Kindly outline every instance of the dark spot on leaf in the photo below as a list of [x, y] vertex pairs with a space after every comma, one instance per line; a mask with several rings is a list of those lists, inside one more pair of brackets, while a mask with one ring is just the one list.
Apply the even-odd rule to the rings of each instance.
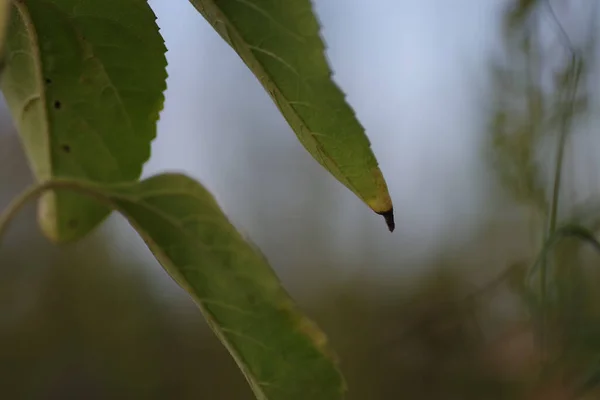
[[387, 226], [390, 232], [393, 232], [395, 228], [395, 223], [394, 219], [393, 208], [390, 209], [390, 210], [383, 212], [376, 213], [384, 217]]
[[53, 83], [51, 82], [53, 81], [49, 78], [45, 78], [46, 85], [47, 84]]
[[56, 109], [60, 109], [61, 107], [61, 102], [57, 100], [57, 101], [54, 102], [54, 108]]
[[71, 151], [71, 149], [69, 145], [65, 144], [61, 146], [61, 149], [66, 153], [70, 153]]

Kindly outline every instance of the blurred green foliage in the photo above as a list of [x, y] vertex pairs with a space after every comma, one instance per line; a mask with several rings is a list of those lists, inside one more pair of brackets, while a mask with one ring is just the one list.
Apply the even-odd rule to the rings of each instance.
[[[116, 263], [100, 238], [84, 248], [63, 251], [48, 269], [35, 272], [43, 275], [31, 304], [17, 322], [0, 328], [0, 374], [4, 399], [61, 399], [65, 398], [116, 399], [196, 399], [198, 392], [206, 393], [209, 399], [252, 399], [242, 376], [219, 343], [210, 333], [199, 313], [191, 303], [174, 303], [156, 294], [145, 273], [135, 266]], [[490, 392], [498, 399], [508, 398], [515, 385], [496, 373], [494, 365], [484, 356], [486, 343], [476, 319], [482, 305], [466, 297], [475, 289], [458, 274], [449, 272], [459, 266], [446, 265], [414, 285], [410, 293], [380, 295], [377, 282], [361, 281], [361, 285], [332, 287], [305, 302], [311, 312], [330, 335], [330, 339], [340, 354], [350, 387], [349, 399], [389, 399], [403, 397], [429, 399], [447, 398], [443, 394], [460, 393], [463, 399], [478, 399]], [[1, 280], [0, 293], [4, 293], [17, 282], [27, 283], [16, 275], [30, 275], [35, 268], [15, 262], [10, 268], [14, 277]], [[24, 295], [13, 290], [1, 300], [16, 303], [17, 298]]]

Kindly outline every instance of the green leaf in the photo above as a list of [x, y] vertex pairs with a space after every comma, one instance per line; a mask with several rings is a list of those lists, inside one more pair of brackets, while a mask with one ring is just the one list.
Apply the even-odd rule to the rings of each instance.
[[[135, 180], [140, 176], [143, 165], [150, 155], [150, 144], [156, 133], [156, 122], [164, 100], [162, 93], [166, 87], [166, 70], [165, 47], [155, 22], [155, 16], [145, 0], [112, 0], [92, 1], [70, 0], [27, 0], [13, 1], [6, 45], [6, 67], [0, 83], [36, 178], [43, 181], [56, 177], [70, 177], [105, 183]], [[110, 213], [109, 209], [80, 195], [71, 193], [48, 193], [40, 200], [39, 217], [42, 230], [52, 241], [63, 242], [80, 238], [100, 223]]]
[[315, 159], [376, 212], [385, 216], [389, 226], [393, 230], [393, 215], [392, 204], [386, 184], [363, 128], [340, 90], [331, 78], [331, 72], [324, 54], [324, 45], [319, 34], [319, 24], [313, 13], [310, 0], [283, 1], [279, 0], [189, 0], [221, 36], [238, 54], [260, 81], [298, 137], [300, 141]]
[[7, 27], [9, 20], [10, 11], [11, 7], [11, 0], [0, 0], [0, 60], [3, 66], [4, 62], [4, 50], [5, 42]]
[[171, 277], [193, 297], [214, 331], [233, 356], [246, 377], [258, 399], [281, 400], [341, 400], [346, 387], [336, 364], [335, 357], [327, 346], [325, 336], [316, 325], [301, 313], [283, 288], [264, 257], [238, 233], [223, 213], [210, 193], [194, 180], [180, 174], [162, 174], [140, 182], [103, 187], [95, 184], [70, 180], [54, 180], [38, 186], [13, 203], [0, 222], [0, 237], [7, 225], [7, 221], [26, 200], [46, 190], [73, 190], [91, 197], [118, 211], [130, 222]]

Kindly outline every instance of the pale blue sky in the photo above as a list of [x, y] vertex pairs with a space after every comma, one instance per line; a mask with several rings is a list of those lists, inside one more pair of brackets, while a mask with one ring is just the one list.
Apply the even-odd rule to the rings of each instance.
[[[487, 51], [496, 39], [498, 1], [476, 2], [465, 0], [452, 2], [371, 0], [368, 8], [358, 0], [323, 0], [316, 3], [334, 75], [366, 129], [389, 184], [397, 212], [398, 230], [392, 235], [385, 231], [382, 221], [316, 165], [299, 144], [262, 88], [236, 55], [186, 1], [154, 0], [153, 5], [169, 49], [169, 88], [152, 159], [146, 169], [146, 175], [166, 169], [186, 170], [209, 187], [238, 226], [247, 232], [260, 244], [268, 244], [271, 237], [294, 240], [293, 224], [307, 212], [307, 204], [325, 204], [335, 209], [329, 220], [313, 229], [326, 230], [329, 244], [343, 246], [348, 257], [352, 259], [352, 247], [347, 244], [368, 234], [376, 251], [403, 247], [402, 257], [392, 250], [389, 260], [421, 256], [441, 241], [450, 246], [462, 237], [457, 232], [470, 229], [472, 224], [481, 222], [483, 184], [486, 179], [478, 165], [478, 137], [484, 134], [480, 95], [485, 87]], [[324, 187], [316, 199], [293, 184], [317, 179]], [[302, 252], [310, 251], [310, 243], [295, 242]], [[252, 209], [264, 201], [263, 212]], [[260, 191], [254, 190], [257, 182], [253, 177], [259, 177]]]

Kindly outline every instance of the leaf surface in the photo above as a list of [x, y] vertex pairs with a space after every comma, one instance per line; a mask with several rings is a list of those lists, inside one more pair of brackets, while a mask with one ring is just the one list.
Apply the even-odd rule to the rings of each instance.
[[389, 227], [393, 230], [393, 209], [387, 186], [364, 130], [342, 92], [332, 80], [332, 74], [324, 53], [325, 48], [319, 33], [319, 24], [313, 12], [310, 0], [189, 0], [220, 35], [238, 54], [260, 81], [309, 153], [325, 168], [376, 212], [385, 216]]
[[[336, 400], [344, 398], [345, 385], [334, 355], [327, 345], [326, 337], [314, 323], [303, 315], [286, 292], [266, 260], [258, 250], [243, 238], [228, 220], [210, 193], [201, 184], [181, 174], [162, 174], [139, 182], [107, 186], [81, 181], [56, 179], [39, 185], [23, 198], [51, 189], [60, 192], [76, 192], [119, 212], [129, 221], [170, 276], [190, 294], [205, 316], [210, 326], [235, 359], [258, 399], [279, 400]], [[0, 220], [0, 237], [7, 225], [6, 213]]]
[[[0, 84], [24, 146], [35, 176], [40, 181], [58, 177], [70, 177], [105, 183], [128, 181], [139, 178], [143, 165], [150, 155], [150, 144], [156, 133], [156, 122], [163, 103], [163, 92], [166, 87], [166, 70], [165, 47], [155, 22], [155, 16], [145, 0], [23, 0], [13, 1], [6, 44], [6, 66]], [[40, 200], [39, 217], [43, 232], [54, 242], [63, 242], [80, 238], [100, 223], [110, 213], [109, 209], [80, 195], [71, 193], [48, 193]]]
[[4, 47], [6, 35], [7, 28], [11, 7], [11, 0], [0, 0], [0, 60], [3, 67], [4, 63]]

